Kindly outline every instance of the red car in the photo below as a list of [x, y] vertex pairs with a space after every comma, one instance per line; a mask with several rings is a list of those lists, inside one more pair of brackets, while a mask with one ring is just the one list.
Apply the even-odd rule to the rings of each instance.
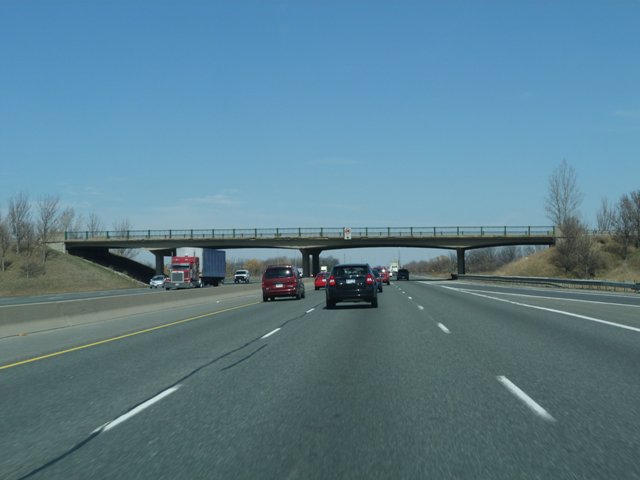
[[305, 298], [305, 288], [302, 279], [302, 274], [298, 272], [297, 268], [290, 265], [272, 265], [267, 267], [262, 278], [262, 285], [263, 301], [267, 302], [269, 299], [273, 301], [277, 297], [295, 297], [296, 299]]
[[319, 272], [315, 277], [314, 284], [315, 290], [319, 290], [321, 288], [326, 288], [326, 285], [329, 274], [328, 272]]
[[389, 271], [386, 267], [379, 266], [374, 268], [379, 269], [380, 275], [382, 282], [386, 284], [386, 285], [390, 285], [390, 278]]

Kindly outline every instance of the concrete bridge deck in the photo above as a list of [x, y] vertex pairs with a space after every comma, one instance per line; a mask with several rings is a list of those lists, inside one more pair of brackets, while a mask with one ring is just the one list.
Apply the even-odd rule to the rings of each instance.
[[[127, 231], [67, 232], [56, 242], [63, 242], [65, 250], [79, 253], [88, 249], [143, 248], [156, 254], [156, 266], [162, 267], [161, 260], [179, 247], [196, 247], [224, 249], [253, 248], [283, 248], [300, 250], [303, 256], [303, 268], [306, 273], [317, 273], [319, 269], [319, 254], [325, 250], [352, 248], [401, 247], [434, 248], [456, 250], [458, 255], [458, 273], [464, 274], [464, 251], [471, 249], [515, 245], [554, 245], [556, 236], [555, 228], [547, 226], [475, 226], [459, 227], [361, 227], [241, 229], [134, 230]], [[310, 265], [309, 256], [313, 259]]]

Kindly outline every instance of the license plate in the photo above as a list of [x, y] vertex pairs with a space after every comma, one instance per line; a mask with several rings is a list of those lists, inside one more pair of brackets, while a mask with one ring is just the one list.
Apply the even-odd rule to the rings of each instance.
[[282, 283], [278, 283], [274, 286], [277, 288], [283, 288], [284, 285]]
[[356, 282], [356, 280], [354, 279], [346, 279], [346, 284], [355, 284]]

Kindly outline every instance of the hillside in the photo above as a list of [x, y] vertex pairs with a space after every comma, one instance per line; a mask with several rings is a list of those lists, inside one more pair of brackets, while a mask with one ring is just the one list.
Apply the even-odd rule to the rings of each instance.
[[138, 288], [147, 284], [135, 280], [124, 274], [118, 273], [112, 270], [81, 258], [57, 252], [51, 252], [44, 268], [34, 272], [28, 278], [23, 270], [26, 264], [25, 259], [14, 255], [9, 257], [6, 272], [0, 272], [0, 296], [25, 296], [82, 291], [89, 291], [130, 288]]
[[[603, 266], [596, 271], [595, 279], [626, 282], [640, 282], [640, 249], [631, 248], [626, 260], [622, 259], [617, 250], [617, 245], [609, 241], [601, 241], [598, 246], [603, 259]], [[551, 261], [552, 249], [548, 249], [520, 259], [505, 266], [493, 273], [497, 275], [512, 276], [528, 276], [561, 278], [566, 276], [561, 270], [553, 265]]]

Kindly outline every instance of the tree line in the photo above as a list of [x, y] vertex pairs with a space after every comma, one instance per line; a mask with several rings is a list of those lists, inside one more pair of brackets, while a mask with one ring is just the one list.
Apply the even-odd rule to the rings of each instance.
[[[0, 210], [0, 271], [4, 272], [11, 264], [11, 255], [22, 257], [24, 261], [21, 267], [24, 274], [28, 277], [44, 273], [44, 266], [52, 252], [47, 245], [57, 235], [68, 230], [86, 230], [93, 233], [103, 230], [102, 222], [96, 214], [91, 212], [85, 220], [81, 215], [77, 215], [73, 207], [62, 208], [59, 195], [45, 194], [33, 202], [27, 193], [21, 192], [10, 197], [5, 216]], [[126, 231], [131, 229], [131, 225], [127, 218], [115, 223], [114, 230], [119, 231]], [[135, 255], [133, 250], [128, 249], [116, 252], [122, 255], [131, 256]]]
[[613, 239], [616, 252], [623, 260], [627, 259], [631, 247], [640, 248], [640, 190], [623, 194], [617, 203], [612, 204], [606, 198], [602, 199], [601, 206], [597, 213], [597, 229], [591, 231], [579, 212], [583, 197], [577, 181], [577, 173], [564, 159], [549, 177], [545, 208], [548, 218], [557, 226], [557, 238], [556, 247], [553, 251], [552, 262], [567, 275], [587, 278], [595, 276], [597, 270], [603, 268], [606, 263], [602, 250], [602, 245], [605, 239]]
[[[578, 211], [584, 197], [578, 185], [576, 170], [564, 159], [549, 176], [544, 206], [547, 216], [557, 228], [557, 241], [551, 256], [551, 262], [566, 275], [578, 277], [593, 277], [607, 263], [602, 251], [603, 238], [612, 239], [614, 243], [615, 253], [626, 260], [631, 250], [640, 248], [640, 190], [622, 194], [616, 203], [603, 198], [596, 216], [597, 228], [590, 228]], [[21, 268], [27, 277], [44, 272], [44, 266], [50, 254], [47, 244], [55, 234], [70, 230], [96, 233], [104, 230], [103, 224], [94, 212], [85, 218], [77, 214], [73, 207], [62, 208], [59, 195], [44, 195], [32, 202], [27, 193], [21, 192], [9, 197], [5, 216], [0, 209], [0, 271], [4, 272], [10, 266], [12, 254], [25, 258]], [[483, 272], [496, 270], [502, 266], [536, 251], [535, 247], [499, 247], [468, 251], [466, 257], [466, 265], [469, 272]], [[404, 266], [414, 271], [438, 273], [457, 271], [457, 256], [453, 253], [430, 260], [409, 263]], [[247, 268], [254, 275], [258, 275], [268, 264], [285, 263], [299, 266], [300, 258], [274, 257], [263, 261], [254, 259], [230, 262], [227, 269], [231, 272], [238, 268]], [[132, 226], [127, 218], [114, 223], [113, 230], [120, 232], [131, 230]], [[135, 249], [122, 249], [113, 252], [133, 259], [137, 253]], [[336, 258], [329, 256], [321, 258], [321, 264], [330, 267], [340, 262]]]

